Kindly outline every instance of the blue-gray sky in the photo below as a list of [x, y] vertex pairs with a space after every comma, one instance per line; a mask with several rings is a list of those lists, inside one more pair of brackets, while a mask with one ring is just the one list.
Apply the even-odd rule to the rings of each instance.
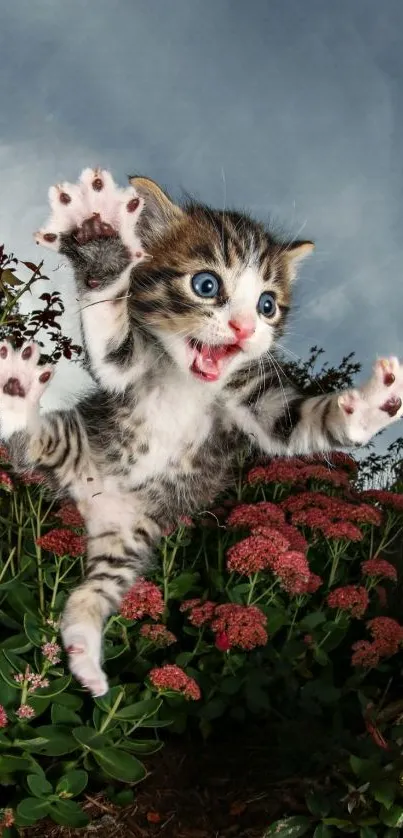
[[[154, 177], [178, 197], [182, 188], [217, 207], [234, 206], [247, 209], [263, 221], [273, 218], [278, 226], [316, 241], [316, 255], [304, 266], [296, 291], [297, 309], [286, 343], [290, 350], [305, 357], [311, 344], [324, 345], [332, 362], [354, 349], [368, 374], [373, 358], [387, 353], [403, 355], [402, 233], [403, 223], [403, 2], [397, 0], [250, 0], [50, 0], [14, 0], [2, 7], [0, 41], [0, 238], [22, 258], [39, 258], [30, 236], [47, 215], [47, 186], [62, 179], [75, 179], [84, 165], [103, 164], [123, 183], [128, 173], [138, 172]], [[68, 288], [70, 276], [64, 270], [55, 273], [57, 285]], [[59, 375], [55, 383], [61, 392], [71, 386]], [[49, 273], [58, 262], [46, 256]]]

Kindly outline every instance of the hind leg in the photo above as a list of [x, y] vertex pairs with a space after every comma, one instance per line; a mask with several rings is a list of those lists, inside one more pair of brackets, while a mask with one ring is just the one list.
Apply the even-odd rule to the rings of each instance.
[[70, 669], [77, 679], [96, 697], [108, 692], [108, 682], [101, 663], [102, 653], [102, 634], [105, 621], [113, 613], [117, 611], [124, 595], [147, 566], [151, 556], [153, 545], [158, 541], [161, 531], [154, 519], [148, 517], [142, 506], [132, 495], [128, 496], [102, 492], [89, 502], [86, 518], [88, 538], [87, 575], [82, 584], [74, 590], [67, 602], [61, 625], [63, 642], [68, 653]]

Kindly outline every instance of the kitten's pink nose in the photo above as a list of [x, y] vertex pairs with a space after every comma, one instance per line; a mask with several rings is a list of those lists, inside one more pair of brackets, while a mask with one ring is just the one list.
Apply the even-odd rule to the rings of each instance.
[[235, 318], [229, 321], [229, 325], [234, 332], [238, 341], [241, 341], [250, 338], [254, 334], [255, 330], [255, 323], [253, 318], [243, 316], [244, 317]]

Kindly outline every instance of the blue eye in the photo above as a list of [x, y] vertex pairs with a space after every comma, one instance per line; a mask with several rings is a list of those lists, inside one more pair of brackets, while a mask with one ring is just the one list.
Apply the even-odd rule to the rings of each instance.
[[267, 317], [273, 316], [276, 310], [276, 301], [274, 295], [268, 292], [263, 292], [259, 299], [257, 308], [260, 313]]
[[219, 281], [215, 275], [206, 271], [202, 271], [194, 275], [191, 280], [192, 289], [198, 296], [206, 298], [213, 298], [217, 295], [219, 288]]

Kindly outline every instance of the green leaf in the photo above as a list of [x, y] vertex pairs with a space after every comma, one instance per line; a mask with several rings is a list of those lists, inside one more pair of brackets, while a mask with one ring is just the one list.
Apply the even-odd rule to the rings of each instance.
[[0, 757], [0, 777], [6, 774], [10, 774], [16, 771], [22, 771], [26, 772], [31, 766], [29, 759], [23, 757], [3, 754]]
[[314, 834], [313, 833], [313, 838], [332, 838], [332, 830], [328, 828], [325, 824], [319, 824], [316, 828]]
[[22, 583], [16, 583], [9, 591], [7, 597], [7, 607], [12, 609], [17, 614], [21, 617], [21, 621], [23, 621], [25, 614], [30, 613], [36, 620], [38, 611], [38, 606], [35, 598], [31, 590], [27, 586]]
[[83, 704], [82, 699], [75, 695], [70, 693], [60, 693], [57, 695], [57, 699], [55, 703], [76, 711], [80, 710]]
[[135, 757], [118, 748], [108, 746], [107, 748], [94, 752], [94, 758], [103, 771], [109, 776], [121, 781], [133, 783], [138, 782], [145, 778], [147, 773], [143, 764]]
[[325, 795], [318, 792], [309, 792], [306, 796], [306, 802], [309, 810], [311, 814], [318, 818], [326, 817], [329, 813], [331, 807], [328, 799]]
[[32, 647], [31, 641], [27, 640], [26, 635], [21, 633], [12, 635], [5, 640], [1, 644], [1, 649], [14, 651], [14, 653], [18, 653], [23, 654], [30, 650]]
[[57, 703], [53, 703], [51, 707], [51, 718], [53, 724], [82, 725], [82, 721], [79, 715], [68, 707], [65, 707]]
[[373, 769], [373, 764], [371, 760], [358, 758], [354, 755], [350, 755], [349, 762], [352, 770], [358, 777], [366, 779], [372, 773]]
[[317, 663], [322, 666], [326, 666], [329, 662], [329, 658], [323, 648], [315, 647], [314, 646], [313, 652], [313, 656]]
[[94, 728], [87, 726], [84, 726], [73, 729], [72, 733], [76, 740], [83, 746], [92, 750], [98, 750], [107, 747], [108, 743], [108, 738], [100, 733]]
[[24, 614], [24, 628], [26, 636], [30, 640], [33, 645], [38, 647], [42, 646], [44, 642], [43, 631], [40, 630], [39, 622], [38, 619], [29, 613]]
[[163, 742], [156, 740], [137, 740], [127, 739], [121, 743], [120, 747], [125, 750], [128, 750], [141, 755], [146, 755], [153, 754], [159, 751], [163, 746]]
[[33, 824], [45, 816], [49, 810], [49, 803], [46, 801], [31, 797], [27, 797], [20, 802], [17, 807], [17, 814], [21, 816], [27, 824]]
[[56, 787], [56, 792], [61, 797], [71, 797], [79, 795], [85, 788], [88, 782], [88, 775], [86, 771], [82, 770], [73, 770], [66, 773], [59, 781]]
[[311, 827], [311, 821], [307, 818], [303, 816], [292, 816], [275, 821], [264, 834], [264, 838], [269, 838], [269, 836], [275, 836], [275, 838], [299, 838], [299, 836], [303, 836]]
[[378, 838], [378, 834], [375, 830], [370, 827], [366, 826], [360, 828], [360, 832], [359, 834], [360, 838]]
[[371, 785], [371, 791], [375, 800], [381, 804], [387, 809], [391, 807], [395, 799], [397, 791], [397, 786], [394, 780], [385, 779], [380, 781], [374, 786]]
[[225, 711], [227, 704], [223, 699], [217, 696], [213, 698], [209, 701], [202, 707], [200, 711], [200, 715], [205, 719], [210, 721], [214, 719], [219, 718]]
[[326, 617], [323, 611], [317, 611], [309, 614], [302, 619], [299, 624], [299, 628], [303, 631], [311, 631], [319, 625], [325, 622]]
[[89, 823], [89, 819], [76, 801], [60, 799], [58, 801], [48, 806], [48, 813], [53, 820], [58, 824], [76, 828], [84, 827]]
[[35, 737], [20, 739], [15, 739], [12, 744], [13, 747], [17, 747], [23, 750], [27, 751], [31, 751], [34, 753], [42, 753], [43, 746], [46, 746], [48, 740], [44, 737]]
[[267, 619], [267, 629], [270, 637], [272, 637], [285, 625], [289, 624], [289, 618], [287, 612], [279, 608], [270, 608], [270, 607], [265, 610], [265, 612]]
[[17, 673], [15, 669], [11, 667], [9, 662], [5, 656], [3, 651], [0, 656], [0, 679], [4, 681], [6, 684], [14, 689], [20, 689], [13, 676], [13, 675]]
[[169, 583], [168, 592], [169, 598], [174, 599], [181, 599], [194, 587], [198, 580], [199, 574], [188, 572], [183, 572]]
[[149, 718], [157, 712], [161, 706], [163, 700], [154, 698], [152, 699], [144, 700], [118, 709], [115, 714], [115, 718], [127, 721], [136, 721], [145, 717]]
[[60, 694], [60, 693], [65, 691], [69, 685], [71, 681], [71, 675], [68, 675], [57, 678], [50, 682], [49, 686], [38, 689], [35, 693], [35, 698], [50, 698]]
[[399, 805], [395, 805], [388, 808], [382, 807], [380, 814], [380, 818], [381, 822], [388, 826], [393, 827], [403, 827], [403, 807]]
[[51, 756], [60, 756], [71, 752], [77, 749], [77, 743], [67, 727], [52, 725], [45, 725], [37, 728], [35, 732], [40, 736], [44, 737], [48, 740], [46, 745], [41, 749], [41, 753]]
[[53, 793], [53, 789], [52, 785], [48, 782], [44, 776], [36, 774], [32, 774], [27, 776], [27, 782], [30, 792], [36, 797], [46, 797]]
[[109, 689], [108, 693], [100, 697], [95, 697], [94, 701], [97, 707], [98, 707], [103, 711], [107, 713], [111, 710], [117, 699], [120, 694], [124, 693], [124, 689], [120, 686], [115, 686]]

